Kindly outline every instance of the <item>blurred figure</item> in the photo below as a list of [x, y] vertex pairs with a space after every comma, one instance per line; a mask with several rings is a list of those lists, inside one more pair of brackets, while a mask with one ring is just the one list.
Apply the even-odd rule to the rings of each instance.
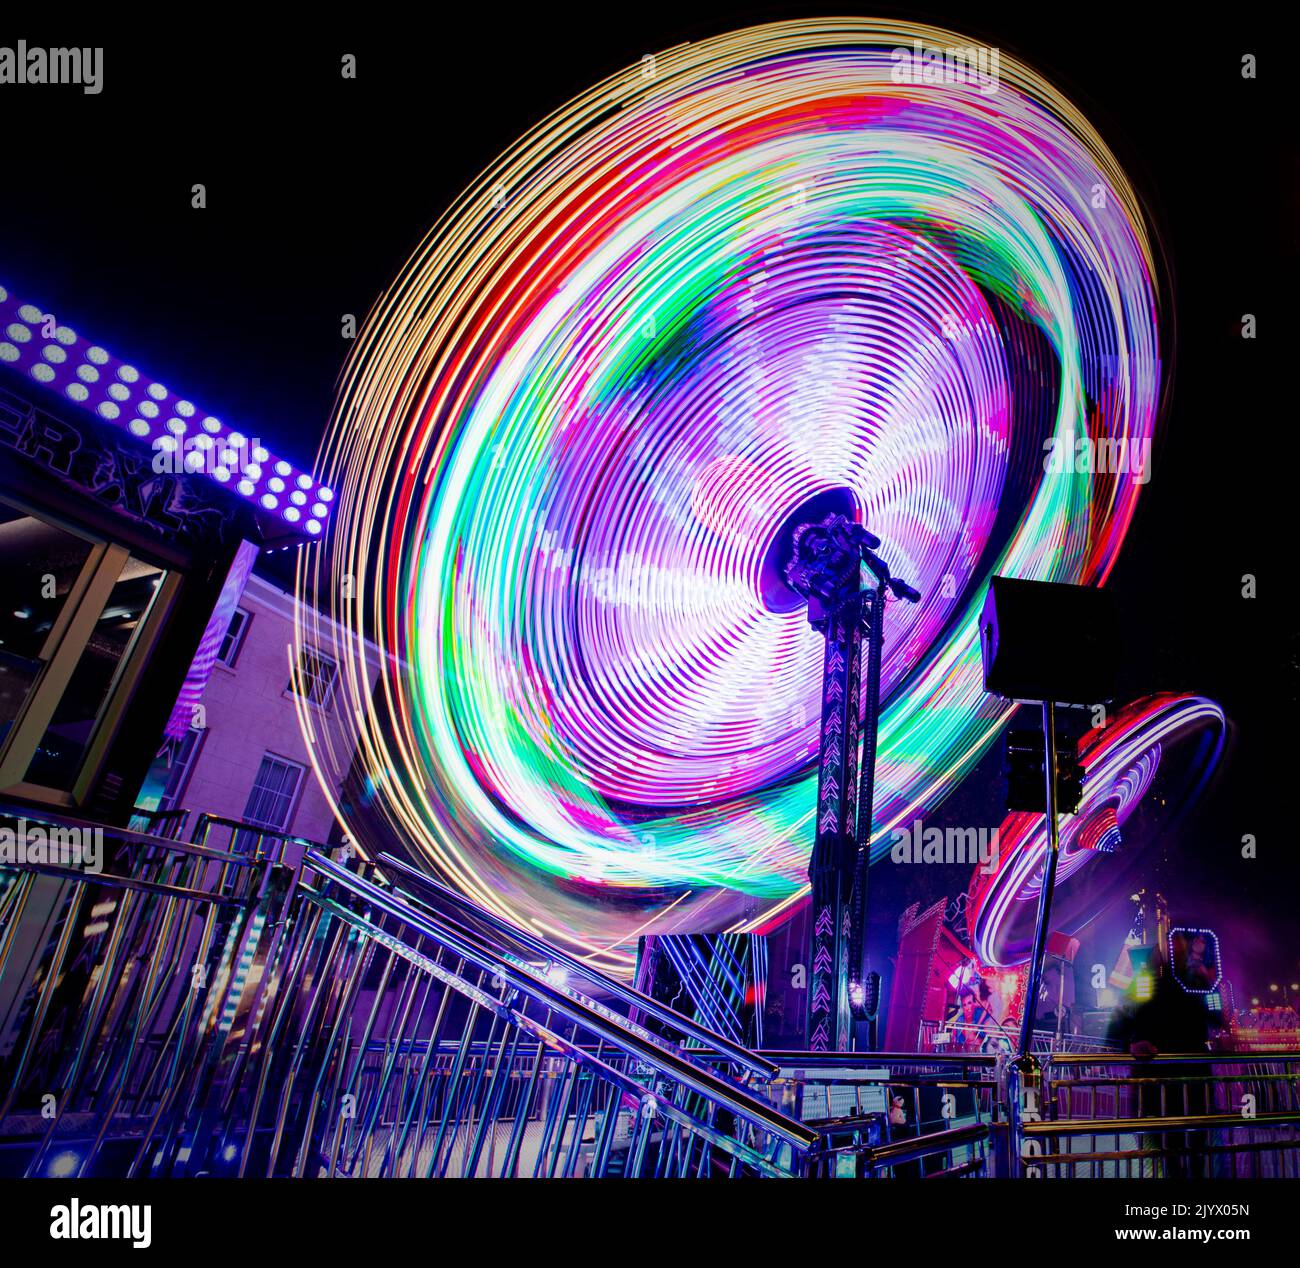
[[[1207, 1009], [1204, 996], [1192, 994], [1179, 985], [1163, 956], [1156, 949], [1150, 957], [1148, 971], [1154, 979], [1150, 999], [1121, 1005], [1116, 1011], [1107, 1037], [1119, 1048], [1128, 1050], [1139, 1061], [1162, 1055], [1180, 1055], [1206, 1052], [1214, 1015]], [[1154, 1081], [1157, 1072], [1135, 1064], [1130, 1071], [1137, 1078], [1152, 1077], [1154, 1082], [1138, 1085], [1138, 1116], [1145, 1117], [1204, 1115], [1212, 1109], [1209, 1091], [1213, 1069], [1208, 1062], [1177, 1065], [1159, 1073], [1170, 1080], [1163, 1105], [1160, 1081]], [[1205, 1174], [1207, 1132], [1199, 1130], [1144, 1137], [1144, 1147], [1164, 1150], [1167, 1175], [1172, 1178], [1195, 1178]]]
[[1074, 970], [1058, 958], [1050, 958], [1044, 967], [1039, 990], [1035, 1028], [1055, 1037], [1058, 1027], [1062, 1036], [1073, 1034], [1073, 1009], [1075, 1001]]

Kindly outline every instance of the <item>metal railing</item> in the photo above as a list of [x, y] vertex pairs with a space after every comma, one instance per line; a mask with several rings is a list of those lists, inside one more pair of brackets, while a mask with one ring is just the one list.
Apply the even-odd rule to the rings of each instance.
[[37, 858], [15, 858], [0, 869], [0, 984], [4, 1024], [0, 1054], [0, 1139], [19, 1145], [25, 1174], [86, 1174], [106, 1163], [117, 1174], [138, 1174], [150, 1168], [149, 1143], [178, 1138], [255, 1006], [268, 956], [279, 940], [271, 920], [293, 888], [293, 875], [230, 852], [52, 815], [6, 812], [0, 818], [27, 841], [53, 830], [95, 835], [98, 856], [79, 869]]
[[382, 854], [375, 866], [406, 887], [407, 900], [428, 910], [443, 909], [443, 918], [468, 922], [470, 927], [482, 930], [485, 937], [499, 941], [505, 954], [521, 964], [530, 960], [546, 964], [553, 979], [567, 981], [572, 977], [585, 983], [587, 988], [616, 1002], [633, 1025], [643, 1018], [664, 1027], [678, 1043], [692, 1042], [708, 1054], [742, 1073], [770, 1079], [778, 1067], [769, 1059], [750, 1050], [630, 986], [603, 973], [573, 954], [550, 944], [500, 916], [481, 907], [391, 855]]
[[[741, 1080], [770, 1072], [770, 1064], [638, 994], [584, 969], [583, 991], [558, 977], [553, 954], [539, 964], [523, 930], [497, 937], [393, 889], [373, 867], [336, 864], [324, 852], [237, 821], [202, 815], [194, 828], [198, 843], [60, 820], [104, 835], [104, 868], [93, 875], [41, 861], [0, 868], [0, 1002], [9, 999], [0, 1069], [0, 1168], [27, 1174], [237, 1175], [799, 1175], [814, 1169], [820, 1135], [783, 1114]], [[725, 1071], [686, 1050], [687, 1038], [728, 1050]], [[654, 1011], [655, 1033], [618, 1011], [631, 1005]], [[218, 826], [230, 832], [228, 850], [209, 845]], [[584, 992], [612, 988], [613, 1007]]]
[[[982, 1052], [858, 1053], [752, 1052], [386, 856], [373, 863], [339, 861], [320, 845], [223, 816], [197, 815], [188, 841], [0, 805], [4, 827], [98, 833], [102, 847], [95, 872], [43, 854], [0, 865], [0, 1172], [34, 1175], [495, 1176], [908, 1176], [1300, 1175], [1300, 1053], [1198, 1054], [1142, 1059], [1107, 1053], [1049, 1053], [1037, 1071]], [[173, 831], [178, 816], [152, 821]]]
[[999, 1101], [998, 1058], [978, 1053], [821, 1053], [767, 1050], [757, 1054], [777, 1064], [776, 1076], [752, 1084], [763, 1087], [773, 1102], [817, 1129], [822, 1137], [820, 1174], [852, 1176], [901, 1175], [918, 1177], [992, 1174], [992, 1157], [987, 1147], [1007, 1125]]
[[[763, 1071], [769, 1066], [661, 1005], [569, 959], [563, 976], [555, 970], [563, 958], [546, 947], [547, 960], [530, 962], [509, 943], [532, 947], [531, 935], [488, 917], [475, 927], [311, 851], [305, 864], [322, 882], [304, 890], [305, 899], [381, 947], [382, 976], [401, 971], [402, 1021], [382, 1055], [362, 1042], [341, 1044], [330, 1068], [350, 1099], [329, 1164], [345, 1158], [355, 1174], [496, 1175], [792, 1175], [807, 1172], [820, 1136], [683, 1046], [688, 1034], [728, 1048], [728, 1064]], [[630, 994], [682, 1039], [652, 1032], [579, 988], [568, 978], [569, 969], [626, 1003]], [[419, 1034], [415, 1018], [431, 1008], [409, 1009], [404, 1001], [427, 978], [442, 986], [430, 1035]], [[467, 1003], [468, 1014], [454, 1017], [449, 1043], [442, 1025], [451, 993]], [[484, 924], [499, 930], [503, 938], [486, 938]]]
[[[924, 1051], [953, 1056], [966, 1052], [981, 1054], [1013, 1053], [1019, 1036], [1015, 1027], [998, 1027], [986, 1022], [978, 1023], [923, 1021], [920, 1028], [920, 1047]], [[1054, 1052], [1114, 1052], [1114, 1045], [1100, 1038], [1063, 1031], [1059, 1033], [1051, 1029], [1034, 1029], [1031, 1039], [1031, 1051], [1041, 1056]]]
[[261, 823], [203, 812], [196, 817], [189, 839], [193, 843], [222, 845], [231, 851], [241, 854], [272, 858], [297, 864], [304, 850], [328, 850], [328, 845]]
[[1022, 1081], [1013, 1069], [1008, 1095], [1012, 1106], [1015, 1169], [1021, 1174], [1052, 1178], [1113, 1177], [1143, 1178], [1300, 1177], [1300, 1054], [1237, 1054], [1208, 1052], [1139, 1058], [1124, 1054], [1057, 1053], [1047, 1059], [1038, 1077]]
[[[910, 1138], [901, 1138], [864, 1148], [849, 1147], [858, 1164], [857, 1174], [870, 1178], [882, 1176], [901, 1177], [910, 1175], [920, 1179], [974, 1178], [991, 1174], [989, 1149], [991, 1130], [989, 1123], [973, 1123], [953, 1128], [942, 1128]], [[837, 1156], [842, 1156], [844, 1150], [835, 1150]]]

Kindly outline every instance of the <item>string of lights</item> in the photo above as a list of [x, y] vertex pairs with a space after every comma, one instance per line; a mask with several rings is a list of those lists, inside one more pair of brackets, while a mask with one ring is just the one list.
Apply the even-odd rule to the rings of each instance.
[[[36, 305], [23, 301], [0, 285], [0, 362], [23, 374], [99, 420], [150, 444], [152, 470], [206, 477], [314, 539], [320, 535], [329, 514], [334, 492], [265, 447], [259, 437], [250, 437], [124, 361]], [[50, 450], [59, 448], [60, 439], [47, 435], [42, 442]]]

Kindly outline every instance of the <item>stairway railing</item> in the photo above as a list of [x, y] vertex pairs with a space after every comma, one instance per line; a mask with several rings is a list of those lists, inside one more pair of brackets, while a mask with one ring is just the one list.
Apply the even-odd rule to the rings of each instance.
[[517, 948], [539, 957], [569, 976], [581, 978], [603, 995], [615, 999], [633, 1015], [644, 1015], [663, 1025], [683, 1040], [689, 1040], [717, 1054], [737, 1069], [766, 1079], [776, 1074], [775, 1064], [634, 988], [595, 969], [585, 961], [560, 947], [551, 945], [502, 917], [476, 904], [390, 854], [381, 854], [376, 863], [380, 869], [425, 896], [424, 906], [434, 909], [428, 900], [452, 911]]
[[[387, 857], [344, 864], [321, 846], [238, 821], [200, 815], [190, 842], [0, 804], [5, 837], [55, 830], [99, 834], [104, 848], [92, 871], [38, 854], [0, 856], [0, 1173], [37, 1175], [534, 1176], [912, 1175], [1182, 1173], [1190, 1156], [1216, 1174], [1297, 1175], [1300, 1053], [1198, 1054], [1182, 1058], [1056, 1053], [1032, 1090], [993, 1056], [979, 1054], [751, 1052]], [[221, 827], [234, 848], [214, 847]]]
[[[355, 1090], [348, 1123], [340, 1133], [338, 1156], [357, 1157], [363, 1139], [382, 1124], [401, 1125], [397, 1139], [380, 1149], [372, 1174], [519, 1174], [790, 1175], [807, 1171], [820, 1140], [819, 1133], [783, 1115], [763, 1098], [669, 1040], [593, 999], [554, 972], [558, 955], [530, 965], [502, 942], [530, 943], [530, 937], [509, 926], [502, 941], [312, 851], [304, 862], [324, 883], [304, 891], [309, 900], [470, 1002], [469, 1015], [452, 1028], [455, 1053], [435, 1090], [427, 1082], [437, 1033], [424, 1038], [423, 1072], [409, 1068], [420, 1043], [408, 1043], [404, 1064], [390, 1051], [379, 1069], [360, 1047], [340, 1049], [341, 1085]], [[654, 1013], [658, 1021], [693, 1036], [698, 1025], [579, 964], [567, 967]], [[737, 1064], [768, 1069], [740, 1049]], [[513, 1058], [522, 1048], [532, 1059], [522, 1067]], [[499, 1158], [488, 1145], [495, 1139], [503, 1143]]]
[[[726, 1041], [577, 963], [576, 985], [560, 978], [554, 953], [539, 962], [523, 931], [500, 932], [453, 903], [451, 915], [393, 887], [369, 864], [345, 867], [308, 842], [268, 841], [256, 826], [202, 815], [194, 829], [206, 842], [214, 825], [229, 829], [233, 850], [0, 807], [5, 822], [99, 832], [105, 845], [103, 870], [92, 874], [40, 861], [0, 866], [0, 1005], [10, 1050], [0, 1064], [0, 1169], [59, 1175], [799, 1175], [812, 1169], [821, 1138], [816, 1131], [787, 1118], [741, 1080], [763, 1075], [772, 1065], [730, 1045], [720, 1068], [687, 1052], [684, 1040], [699, 1035], [715, 1046]], [[655, 1021], [653, 1032], [622, 1011], [635, 1006]]]

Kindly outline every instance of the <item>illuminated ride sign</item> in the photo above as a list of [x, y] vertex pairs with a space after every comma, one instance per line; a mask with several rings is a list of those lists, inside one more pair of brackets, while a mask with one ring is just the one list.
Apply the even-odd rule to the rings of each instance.
[[22, 374], [105, 423], [149, 444], [152, 450], [151, 475], [204, 475], [256, 508], [259, 514], [277, 516], [291, 529], [314, 539], [323, 533], [334, 494], [313, 477], [268, 450], [258, 438], [245, 435], [82, 336], [33, 304], [23, 303], [0, 284], [0, 364]]
[[1208, 996], [1215, 992], [1222, 978], [1221, 956], [1217, 934], [1207, 928], [1175, 927], [1170, 930], [1168, 937], [1169, 962], [1174, 979], [1188, 993]]

